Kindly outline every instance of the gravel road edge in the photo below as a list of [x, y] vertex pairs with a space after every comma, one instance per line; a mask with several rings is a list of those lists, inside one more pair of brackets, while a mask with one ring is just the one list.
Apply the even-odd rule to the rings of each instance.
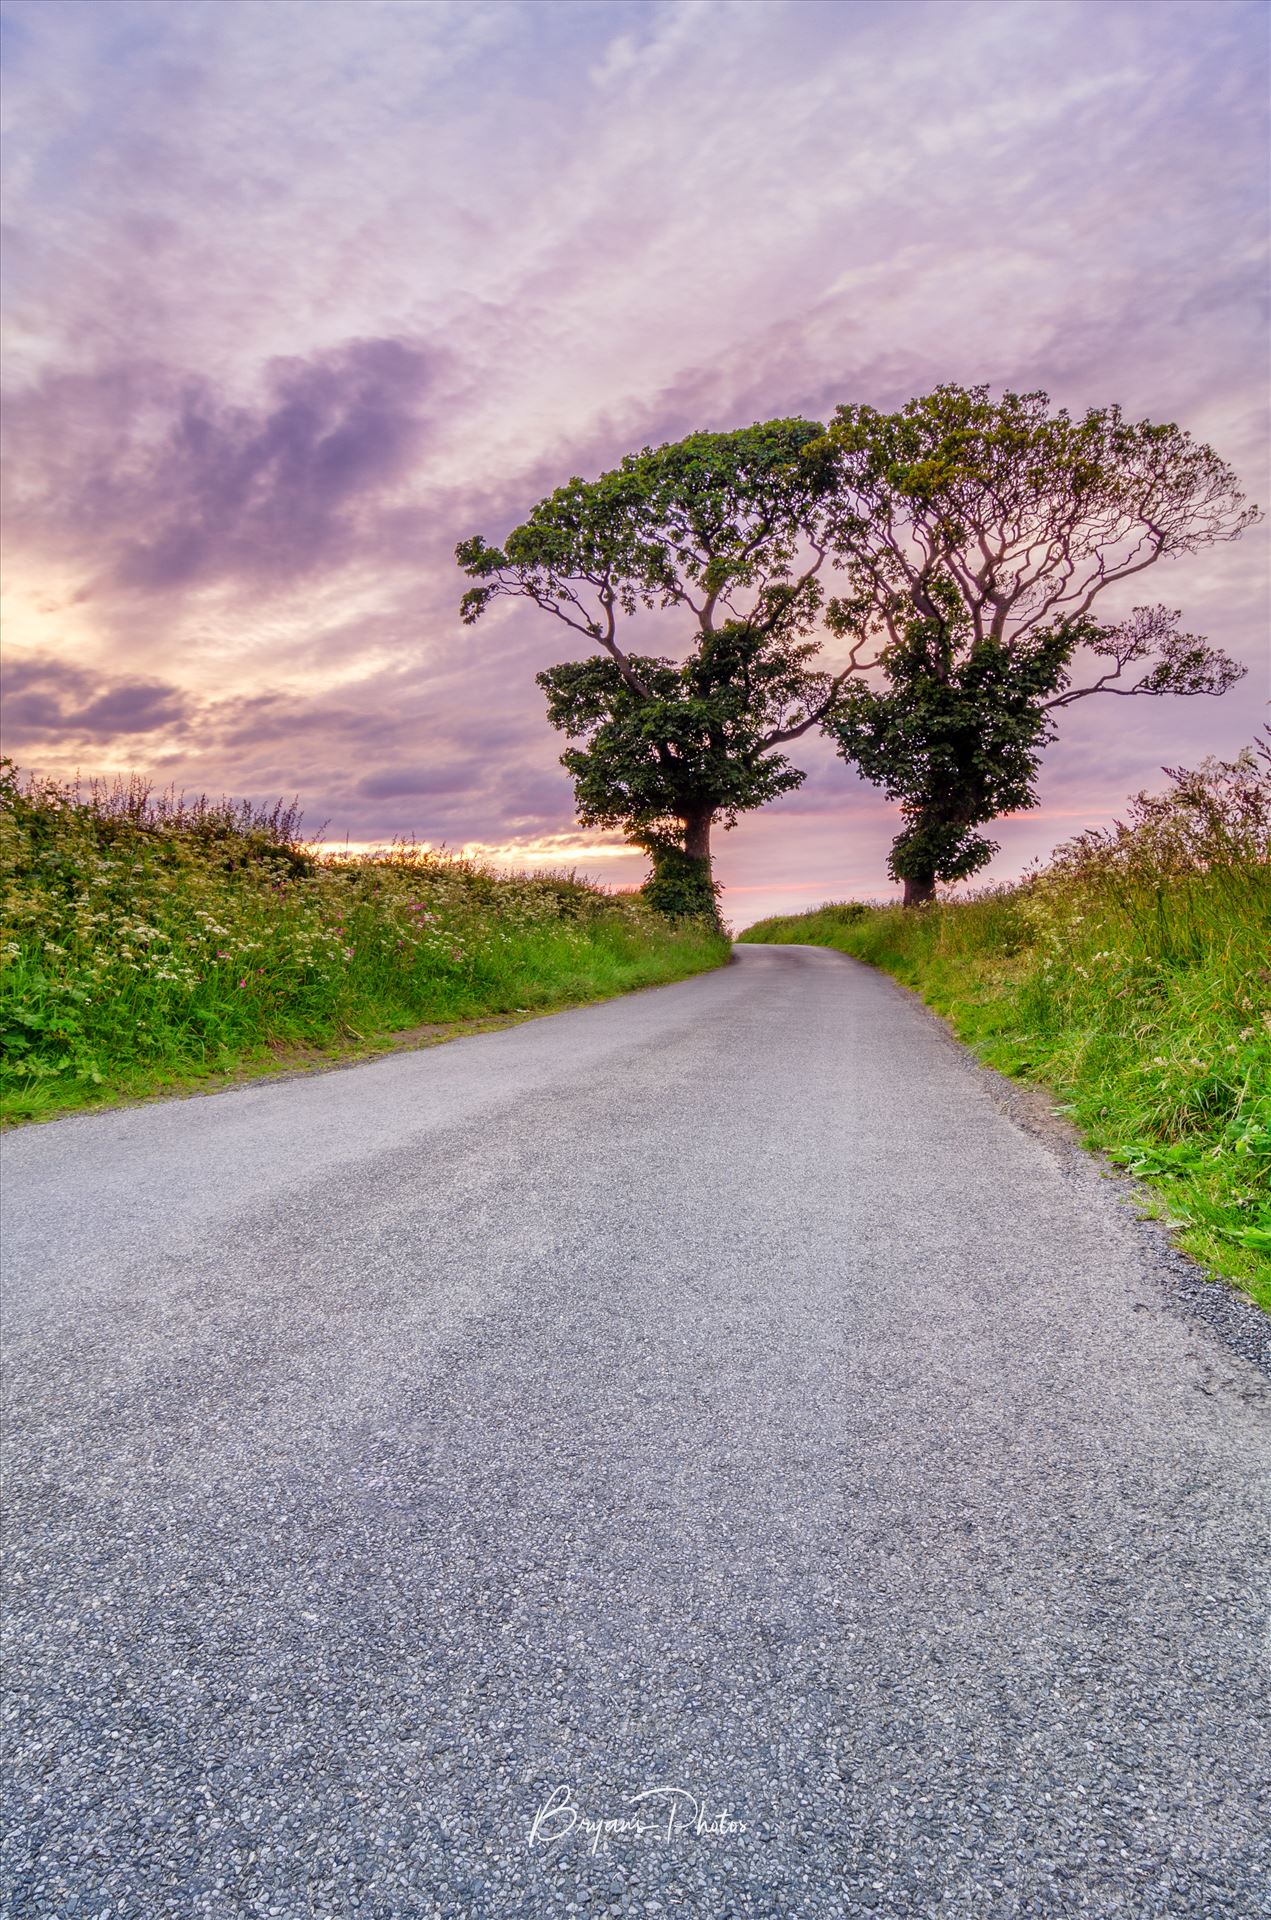
[[[1103, 1154], [1084, 1145], [1078, 1132], [1055, 1107], [1055, 1096], [1041, 1084], [1014, 1080], [980, 1060], [950, 1025], [913, 990], [880, 969], [872, 969], [897, 993], [914, 1002], [936, 1029], [968, 1075], [975, 1079], [1000, 1111], [1050, 1153], [1067, 1181], [1082, 1187], [1097, 1204], [1115, 1208], [1135, 1243], [1143, 1276], [1153, 1283], [1173, 1311], [1206, 1331], [1223, 1346], [1271, 1379], [1271, 1317], [1223, 1276], [1209, 1274], [1202, 1265], [1173, 1243], [1174, 1224], [1148, 1210], [1160, 1206], [1153, 1191]], [[839, 955], [853, 965], [867, 965], [847, 954]]]

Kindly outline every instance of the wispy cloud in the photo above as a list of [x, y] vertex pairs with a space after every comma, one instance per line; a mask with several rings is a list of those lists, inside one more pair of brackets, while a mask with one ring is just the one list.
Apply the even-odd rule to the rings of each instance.
[[[649, 440], [782, 412], [823, 416], [844, 397], [892, 404], [939, 378], [1044, 387], [1076, 407], [1111, 398], [1211, 437], [1258, 491], [1265, 482], [1266, 56], [1263, 8], [1240, 0], [850, 0], [661, 0], [587, 5], [381, 0], [112, 0], [14, 0], [7, 81], [10, 655], [29, 672], [10, 723], [24, 756], [53, 768], [101, 754], [199, 785], [305, 793], [312, 814], [361, 839], [399, 831], [496, 845], [572, 830], [569, 791], [532, 677], [559, 645], [522, 610], [465, 632], [455, 618], [454, 541], [478, 528], [498, 536], [549, 486]], [[1159, 592], [1256, 668], [1230, 700], [1079, 710], [1047, 769], [1047, 803], [1103, 809], [1161, 763], [1248, 738], [1265, 697], [1266, 549], [1258, 538], [1173, 569]], [[881, 867], [891, 816], [818, 744], [808, 744], [808, 786], [721, 843], [726, 880], [837, 891]], [[1005, 870], [1040, 820], [1003, 830]]]

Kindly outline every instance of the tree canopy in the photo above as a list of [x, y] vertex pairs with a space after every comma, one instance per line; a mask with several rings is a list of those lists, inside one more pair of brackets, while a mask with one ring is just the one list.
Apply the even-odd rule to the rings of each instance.
[[[975, 829], [1002, 813], [1034, 805], [1040, 751], [1055, 732], [1057, 710], [1096, 693], [1214, 695], [1233, 685], [1244, 669], [1208, 641], [1178, 631], [1178, 613], [1141, 605], [1120, 622], [1101, 624], [1090, 611], [1099, 597], [1165, 557], [1236, 537], [1258, 514], [1245, 502], [1230, 467], [1176, 426], [1127, 421], [1118, 407], [1099, 408], [1075, 420], [1040, 392], [992, 399], [987, 388], [944, 386], [888, 415], [863, 406], [840, 406], [826, 438], [839, 457], [831, 538], [847, 589], [827, 605], [827, 620], [855, 643], [881, 641], [882, 684], [850, 687], [825, 722], [844, 756], [903, 803], [905, 825], [892, 850], [891, 867], [913, 901], [931, 898], [935, 883], [978, 871], [996, 848]], [[1092, 664], [1084, 681], [1073, 668], [1083, 658]]]
[[933, 581], [947, 580], [955, 587], [975, 642], [991, 639], [1017, 650], [1030, 634], [1055, 623], [1080, 621], [1100, 594], [1165, 557], [1236, 537], [1256, 518], [1227, 463], [1176, 425], [1126, 421], [1120, 407], [1093, 408], [1076, 420], [1041, 392], [991, 398], [989, 388], [943, 385], [889, 415], [857, 404], [838, 407], [827, 437], [840, 459], [835, 518], [836, 546], [853, 591], [838, 601], [838, 621], [875, 623], [897, 642], [911, 609], [921, 618], [943, 617], [929, 592]]

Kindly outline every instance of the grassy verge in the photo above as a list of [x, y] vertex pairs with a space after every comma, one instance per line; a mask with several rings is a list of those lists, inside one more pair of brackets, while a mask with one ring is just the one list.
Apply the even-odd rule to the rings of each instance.
[[760, 923], [741, 936], [748, 941], [828, 945], [884, 969], [921, 995], [989, 1065], [1050, 1087], [1092, 1144], [1143, 1178], [1177, 1226], [1178, 1244], [1271, 1310], [1271, 792], [1267, 756], [1248, 753], [1233, 763], [1209, 762], [1196, 773], [1176, 773], [1164, 796], [1138, 796], [1122, 826], [1077, 838], [1025, 882], [918, 912], [848, 903]]
[[414, 1044], [480, 1023], [554, 1009], [678, 979], [723, 963], [728, 944], [705, 925], [668, 923], [633, 896], [613, 896], [565, 875], [513, 879], [408, 846], [357, 859], [316, 861], [301, 846], [294, 810], [167, 800], [136, 783], [88, 791], [20, 781], [9, 769], [0, 788], [0, 854], [4, 875], [0, 1037], [5, 1071], [1, 1111], [10, 1122], [325, 1059], [363, 1056], [395, 1042]]

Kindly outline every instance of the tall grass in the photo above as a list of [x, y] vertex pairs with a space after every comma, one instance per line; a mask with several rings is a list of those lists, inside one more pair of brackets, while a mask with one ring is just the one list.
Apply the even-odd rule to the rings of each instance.
[[402, 1029], [542, 1009], [672, 980], [722, 963], [727, 943], [705, 926], [672, 927], [634, 896], [613, 896], [567, 875], [504, 879], [474, 864], [401, 845], [361, 858], [318, 860], [301, 844], [298, 809], [156, 794], [142, 780], [82, 787], [20, 778], [8, 764], [0, 781], [0, 861], [4, 877], [0, 1028], [6, 1117], [29, 1117], [268, 1064], [290, 1049], [337, 1049], [377, 1042]]
[[1113, 829], [1081, 834], [1021, 884], [917, 912], [847, 903], [757, 924], [742, 939], [829, 945], [886, 970], [921, 993], [991, 1065], [1054, 1088], [1090, 1141], [1148, 1180], [1180, 1227], [1180, 1244], [1271, 1307], [1271, 756], [1264, 744], [1226, 762], [1211, 759], [1196, 771], [1170, 770], [1167, 792], [1139, 795]]

